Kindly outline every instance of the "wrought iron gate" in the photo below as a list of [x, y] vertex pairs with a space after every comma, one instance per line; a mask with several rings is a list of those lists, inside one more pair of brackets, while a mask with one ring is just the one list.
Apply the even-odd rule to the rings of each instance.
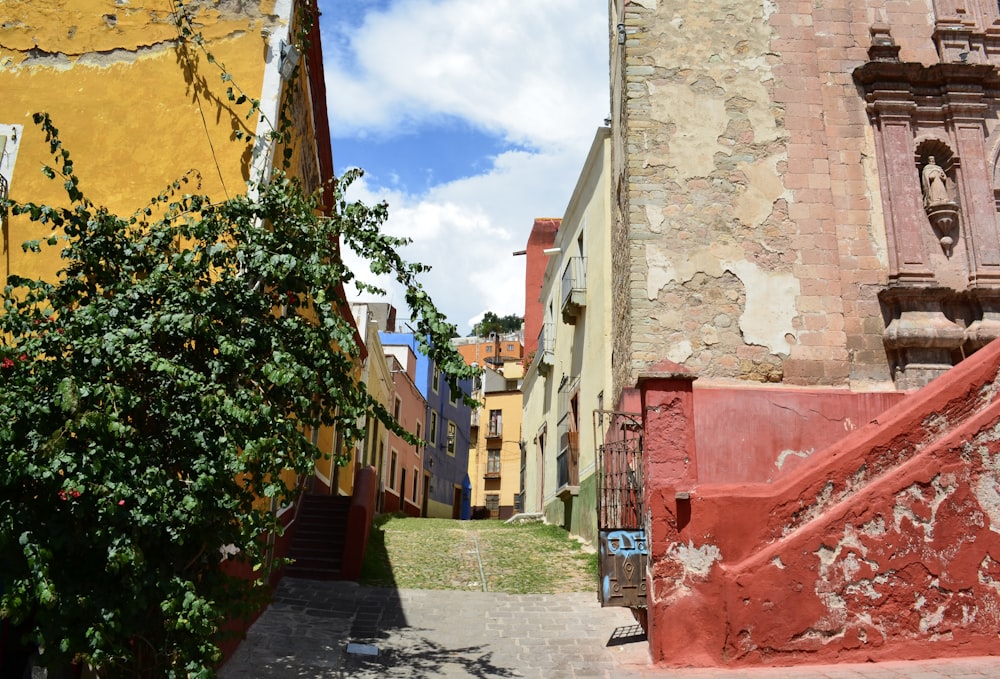
[[596, 411], [604, 444], [599, 447], [597, 459], [597, 499], [599, 542], [599, 596], [602, 606], [620, 606], [634, 608], [646, 608], [646, 571], [648, 552], [643, 506], [642, 423], [641, 414], [609, 411]]

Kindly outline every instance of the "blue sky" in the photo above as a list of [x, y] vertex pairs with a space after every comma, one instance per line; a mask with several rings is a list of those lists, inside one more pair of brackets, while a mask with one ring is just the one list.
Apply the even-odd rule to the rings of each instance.
[[[386, 231], [414, 239], [403, 256], [432, 266], [423, 283], [431, 296], [463, 335], [483, 312], [524, 313], [524, 260], [511, 253], [524, 248], [534, 218], [562, 216], [595, 133], [609, 112], [607, 3], [579, 0], [319, 0], [334, 161], [338, 173], [357, 165], [367, 172], [351, 196], [369, 202], [387, 200], [390, 215]], [[390, 288], [389, 300], [401, 308], [403, 298]], [[364, 262], [353, 262], [365, 280]]]

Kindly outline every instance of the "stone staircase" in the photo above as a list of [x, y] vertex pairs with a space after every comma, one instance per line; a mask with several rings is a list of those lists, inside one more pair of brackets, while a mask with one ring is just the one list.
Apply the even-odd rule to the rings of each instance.
[[347, 537], [348, 518], [352, 497], [304, 495], [294, 527], [294, 533], [288, 556], [295, 561], [285, 568], [285, 576], [318, 580], [333, 580], [342, 579], [342, 569]]

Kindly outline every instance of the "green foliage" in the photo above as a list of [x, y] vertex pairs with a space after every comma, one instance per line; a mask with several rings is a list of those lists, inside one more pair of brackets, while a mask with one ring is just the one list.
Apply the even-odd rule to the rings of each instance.
[[487, 311], [480, 322], [475, 325], [471, 334], [472, 336], [488, 337], [491, 333], [500, 334], [516, 332], [521, 329], [523, 322], [523, 317], [513, 314], [500, 317], [492, 311]]
[[[453, 382], [472, 374], [443, 336], [450, 328], [415, 278], [425, 267], [403, 261], [395, 251], [404, 242], [380, 233], [388, 208], [347, 201], [343, 193], [359, 172], [349, 173], [334, 184], [336, 214], [325, 218], [297, 181], [278, 173], [253, 193], [215, 204], [194, 192], [197, 177], [184, 177], [130, 218], [119, 217], [85, 198], [69, 155], [47, 115], [37, 115], [54, 160], [43, 172], [65, 186], [68, 206], [10, 203], [10, 212], [38, 224], [38, 236], [26, 250], [59, 246], [64, 266], [55, 282], [11, 276], [4, 289], [0, 353], [0, 572], [0, 616], [30, 624], [48, 659], [78, 659], [102, 670], [102, 676], [211, 676], [220, 632], [226, 622], [249, 613], [259, 604], [271, 563], [264, 535], [281, 532], [274, 509], [293, 501], [299, 488], [282, 480], [285, 469], [304, 479], [320, 455], [307, 432], [322, 425], [338, 427], [348, 448], [363, 434], [357, 423], [372, 413], [397, 433], [406, 433], [354, 378], [360, 349], [342, 303], [342, 285], [353, 277], [338, 255], [341, 240], [403, 283], [420, 331]], [[219, 565], [224, 552], [257, 568], [255, 581], [229, 576]]]

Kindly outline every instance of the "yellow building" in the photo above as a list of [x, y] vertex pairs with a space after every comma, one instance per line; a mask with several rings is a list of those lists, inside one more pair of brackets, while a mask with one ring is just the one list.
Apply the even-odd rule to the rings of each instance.
[[523, 510], [522, 486], [524, 469], [523, 444], [521, 433], [522, 407], [521, 379], [523, 370], [520, 361], [509, 361], [499, 371], [484, 367], [480, 391], [476, 397], [483, 405], [473, 416], [472, 438], [476, 448], [470, 452], [469, 471], [473, 517], [505, 519]]
[[[361, 380], [366, 384], [369, 394], [389, 412], [393, 412], [395, 396], [393, 378], [379, 335], [380, 325], [376, 314], [367, 303], [351, 303], [356, 325], [364, 336], [367, 355], [362, 369]], [[385, 484], [386, 452], [389, 448], [389, 430], [377, 417], [367, 416], [365, 424], [365, 440], [360, 442], [361, 450], [356, 456], [359, 465], [373, 465], [378, 475], [378, 487], [380, 500]]]
[[[42, 131], [31, 122], [34, 112], [48, 113], [73, 161], [83, 192], [95, 203], [127, 217], [184, 175], [195, 176], [198, 186], [189, 190], [221, 200], [248, 192], [249, 181], [267, 179], [284, 158], [283, 148], [267, 134], [279, 126], [283, 115], [291, 122], [289, 173], [299, 177], [310, 192], [333, 176], [319, 30], [307, 18], [319, 16], [315, 0], [250, 0], [236, 4], [205, 0], [45, 0], [6, 0], [0, 38], [0, 184], [14, 200], [59, 205], [66, 201], [61, 182], [46, 179], [39, 169], [52, 161]], [[4, 225], [0, 275], [53, 276], [61, 265], [55, 251], [26, 255], [19, 245], [35, 235], [26, 217], [10, 217]], [[354, 473], [337, 474], [331, 458], [317, 463], [317, 480], [330, 492], [351, 493]], [[332, 429], [324, 428], [311, 434], [322, 452], [331, 454], [343, 445]], [[336, 477], [338, 488], [329, 488]]]

